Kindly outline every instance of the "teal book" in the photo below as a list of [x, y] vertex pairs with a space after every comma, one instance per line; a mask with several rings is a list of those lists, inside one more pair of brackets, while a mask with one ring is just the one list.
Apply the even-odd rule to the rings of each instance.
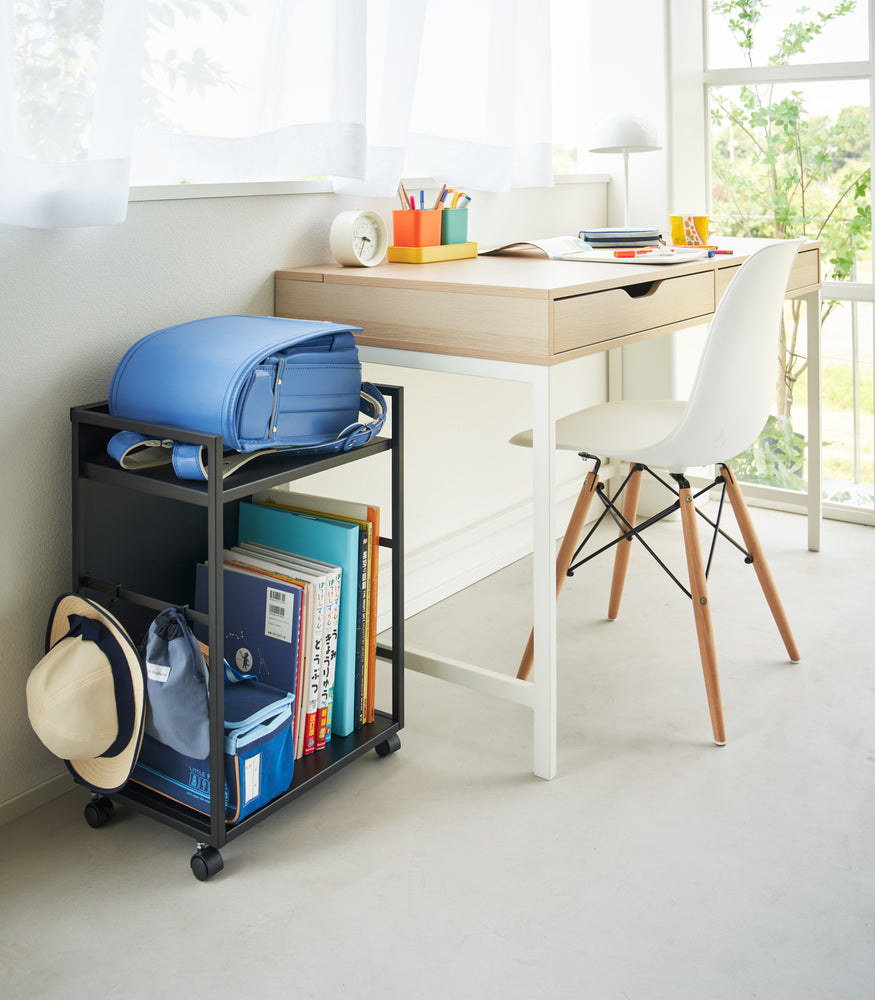
[[358, 598], [359, 529], [357, 525], [338, 521], [330, 521], [283, 509], [242, 502], [239, 506], [238, 544], [251, 542], [268, 545], [296, 554], [340, 566], [342, 571], [339, 620], [331, 732], [340, 737], [351, 735], [355, 727], [356, 707], [355, 681]]

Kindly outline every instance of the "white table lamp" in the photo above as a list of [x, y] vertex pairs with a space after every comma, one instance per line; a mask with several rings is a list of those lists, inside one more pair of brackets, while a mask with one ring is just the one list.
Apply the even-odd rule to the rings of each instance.
[[630, 222], [629, 173], [629, 153], [653, 151], [661, 149], [654, 127], [641, 118], [629, 116], [614, 116], [603, 121], [596, 127], [589, 152], [599, 153], [622, 153], [624, 158], [625, 206], [625, 226], [629, 228]]

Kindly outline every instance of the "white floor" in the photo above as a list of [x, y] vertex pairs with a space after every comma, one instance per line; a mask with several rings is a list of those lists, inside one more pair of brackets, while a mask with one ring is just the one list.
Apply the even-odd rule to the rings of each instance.
[[[821, 553], [807, 552], [803, 518], [754, 510], [804, 661], [790, 666], [751, 572], [733, 550], [721, 545], [711, 587], [728, 733], [726, 748], [713, 747], [689, 603], [636, 551], [620, 621], [604, 622], [609, 564], [603, 559], [570, 580], [560, 603], [560, 774], [550, 783], [531, 776], [531, 719], [526, 710], [410, 673], [401, 752], [382, 760], [372, 753], [224, 848], [225, 870], [207, 883], [196, 882], [187, 866], [194, 846], [185, 836], [119, 806], [112, 824], [92, 831], [81, 816], [88, 795], [80, 789], [0, 829], [0, 954], [5, 998], [280, 998], [585, 998], [595, 1000], [863, 1000], [875, 996], [875, 686], [872, 619], [875, 612], [875, 530], [827, 521]], [[528, 563], [520, 563], [411, 620], [409, 641], [513, 671], [529, 626]], [[665, 525], [659, 533], [677, 540], [680, 525]]]

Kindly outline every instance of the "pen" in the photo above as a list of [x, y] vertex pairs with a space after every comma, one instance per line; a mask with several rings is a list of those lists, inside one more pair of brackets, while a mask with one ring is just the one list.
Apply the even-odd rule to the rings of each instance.
[[411, 210], [415, 210], [415, 200], [414, 196], [409, 196], [409, 200], [410, 208]]
[[420, 190], [420, 210], [424, 210], [424, 190]]
[[664, 248], [673, 252], [678, 250], [683, 251], [708, 251], [714, 254], [725, 255], [731, 255], [735, 252], [732, 250], [720, 249], [713, 245], [704, 245], [702, 246], [690, 246], [668, 247]]
[[615, 258], [633, 258], [637, 256], [653, 252], [655, 248], [645, 248], [641, 249], [617, 250], [613, 253]]

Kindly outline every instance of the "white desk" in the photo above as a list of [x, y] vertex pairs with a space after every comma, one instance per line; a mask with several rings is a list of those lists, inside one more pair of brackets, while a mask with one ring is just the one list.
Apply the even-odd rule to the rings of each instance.
[[[555, 423], [550, 376], [557, 364], [708, 321], [735, 270], [760, 240], [721, 240], [721, 247], [733, 247], [735, 254], [667, 266], [639, 264], [552, 261], [530, 256], [487, 257], [427, 264], [386, 263], [369, 269], [324, 265], [277, 271], [275, 315], [330, 320], [364, 328], [357, 340], [362, 361], [523, 382], [532, 386], [534, 514], [533, 618], [535, 631], [535, 662], [530, 681], [407, 647], [404, 654], [407, 667], [531, 707], [534, 721], [534, 774], [551, 779], [557, 770], [555, 539], [562, 533], [555, 512]], [[819, 244], [812, 243], [799, 254], [788, 285], [788, 295], [806, 300], [809, 344], [809, 441], [820, 441], [819, 306], [821, 277]], [[821, 514], [819, 449], [813, 449], [809, 457], [809, 548], [818, 550]]]

